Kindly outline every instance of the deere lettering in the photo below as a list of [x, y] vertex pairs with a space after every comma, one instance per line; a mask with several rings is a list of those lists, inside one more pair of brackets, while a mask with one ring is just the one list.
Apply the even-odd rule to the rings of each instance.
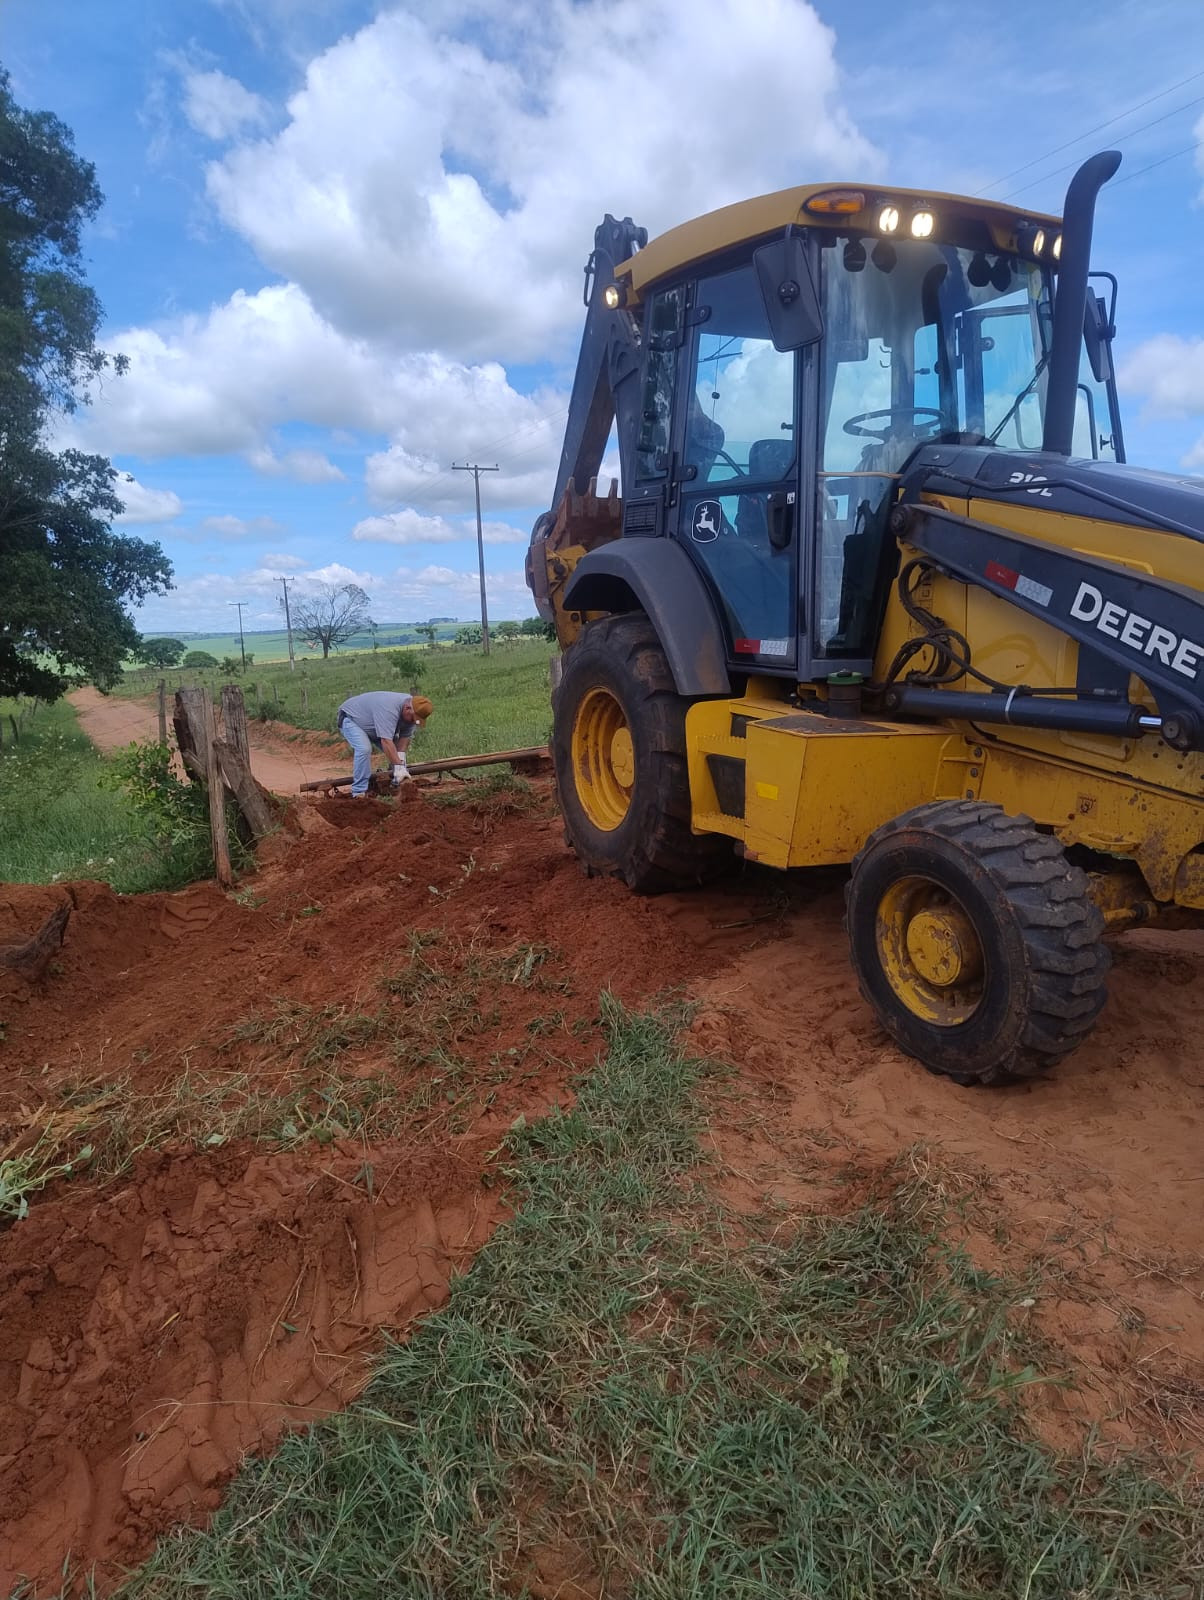
[[1194, 680], [1198, 677], [1199, 662], [1204, 658], [1204, 646], [1179, 635], [1164, 626], [1106, 599], [1098, 588], [1083, 581], [1070, 608], [1071, 617], [1093, 624], [1098, 631], [1117, 640], [1142, 655], [1160, 660], [1163, 664], [1185, 677]]

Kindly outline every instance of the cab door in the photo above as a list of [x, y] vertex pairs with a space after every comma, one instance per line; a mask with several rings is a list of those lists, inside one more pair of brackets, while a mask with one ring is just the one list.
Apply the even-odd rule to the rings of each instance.
[[746, 670], [794, 669], [798, 657], [799, 603], [799, 355], [774, 348], [762, 294], [751, 262], [698, 280], [691, 292], [681, 374], [673, 517], [677, 535], [710, 582], [725, 629], [729, 661]]

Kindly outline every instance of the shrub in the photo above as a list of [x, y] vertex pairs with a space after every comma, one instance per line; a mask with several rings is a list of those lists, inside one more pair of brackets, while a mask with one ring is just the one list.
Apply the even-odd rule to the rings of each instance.
[[195, 650], [187, 653], [184, 657], [182, 664], [185, 668], [207, 669], [216, 668], [219, 664], [217, 658], [205, 651]]
[[415, 686], [420, 682], [423, 674], [424, 666], [420, 653], [415, 650], [401, 649], [389, 651], [389, 660], [397, 673]]

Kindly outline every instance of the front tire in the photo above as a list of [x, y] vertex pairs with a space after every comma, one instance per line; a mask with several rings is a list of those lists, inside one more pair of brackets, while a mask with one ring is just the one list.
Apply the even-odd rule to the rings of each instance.
[[692, 833], [685, 730], [688, 702], [678, 694], [656, 631], [644, 613], [631, 613], [592, 621], [564, 657], [563, 675], [555, 693], [552, 749], [560, 801], [569, 842], [588, 871], [619, 876], [635, 891], [653, 893], [690, 886], [710, 875], [728, 852], [723, 839]]
[[1105, 1000], [1110, 954], [1102, 942], [1103, 918], [1090, 899], [1087, 875], [1069, 864], [1057, 839], [1039, 832], [1030, 819], [985, 803], [948, 801], [918, 807], [878, 829], [855, 859], [846, 896], [846, 922], [854, 968], [863, 995], [897, 1044], [928, 1068], [964, 1085], [1001, 1083], [1040, 1074], [1076, 1047], [1093, 1027]]

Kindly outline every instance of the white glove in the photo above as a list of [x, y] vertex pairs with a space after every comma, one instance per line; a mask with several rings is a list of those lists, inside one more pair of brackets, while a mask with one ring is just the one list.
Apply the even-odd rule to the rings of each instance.
[[406, 760], [404, 758], [400, 761], [392, 766], [392, 785], [395, 787], [400, 785], [403, 781], [408, 781], [410, 777]]

